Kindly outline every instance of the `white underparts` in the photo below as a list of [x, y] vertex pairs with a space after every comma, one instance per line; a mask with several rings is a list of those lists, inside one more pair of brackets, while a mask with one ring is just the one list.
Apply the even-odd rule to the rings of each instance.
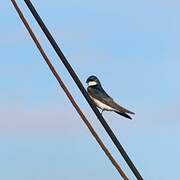
[[102, 109], [102, 110], [113, 111], [117, 111], [117, 110], [107, 105], [96, 99], [91, 96], [90, 95], [91, 98], [97, 106], [98, 107]]
[[95, 81], [89, 81], [88, 84], [88, 86], [93, 86], [97, 85], [97, 82]]

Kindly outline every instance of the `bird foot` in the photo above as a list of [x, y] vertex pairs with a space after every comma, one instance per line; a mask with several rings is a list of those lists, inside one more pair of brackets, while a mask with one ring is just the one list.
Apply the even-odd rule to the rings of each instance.
[[102, 109], [101, 114], [102, 115], [104, 110], [105, 109]]

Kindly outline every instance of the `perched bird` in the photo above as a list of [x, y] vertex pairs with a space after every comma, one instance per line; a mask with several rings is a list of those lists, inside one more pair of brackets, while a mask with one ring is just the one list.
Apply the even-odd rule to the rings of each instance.
[[89, 76], [86, 82], [88, 84], [87, 91], [90, 97], [93, 101], [97, 107], [98, 107], [103, 110], [102, 111], [101, 113], [103, 113], [104, 110], [109, 111], [113, 111], [127, 118], [132, 119], [128, 114], [136, 114], [126, 109], [119, 105], [106, 93], [102, 87], [100, 82], [96, 76]]

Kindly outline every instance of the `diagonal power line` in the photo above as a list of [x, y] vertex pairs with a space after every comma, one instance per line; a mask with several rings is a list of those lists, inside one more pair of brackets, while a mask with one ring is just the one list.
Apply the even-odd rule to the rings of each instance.
[[51, 71], [57, 80], [67, 96], [70, 101], [80, 116], [81, 118], [88, 128], [93, 136], [96, 140], [114, 166], [124, 180], [128, 180], [127, 176], [125, 174], [119, 165], [113, 157], [100, 138], [88, 120], [83, 113], [80, 108], [77, 104], [67, 88], [63, 82], [55, 69], [51, 63], [49, 59], [43, 49], [35, 35], [27, 21], [22, 13], [15, 0], [11, 0], [19, 16], [23, 22], [31, 37], [39, 50], [45, 61], [49, 67]]
[[102, 125], [108, 134], [115, 145], [130, 168], [138, 180], [143, 180], [143, 179], [141, 175], [133, 163], [115, 135], [114, 133], [109, 126], [94, 104], [87, 93], [83, 85], [75, 72], [69, 63], [64, 55], [56, 42], [47, 28], [39, 15], [33, 5], [30, 0], [24, 0], [29, 9], [39, 25], [49, 41], [57, 54], [64, 65], [73, 79], [83, 95], [92, 109]]

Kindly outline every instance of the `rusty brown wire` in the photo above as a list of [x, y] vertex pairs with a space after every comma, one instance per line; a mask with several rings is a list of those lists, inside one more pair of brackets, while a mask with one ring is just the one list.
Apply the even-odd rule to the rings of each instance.
[[84, 114], [81, 110], [77, 103], [76, 103], [74, 99], [67, 88], [57, 72], [53, 66], [50, 61], [40, 44], [37, 38], [31, 28], [24, 16], [17, 4], [15, 0], [11, 0], [19, 16], [24, 24], [30, 35], [40, 52], [50, 69], [53, 74], [57, 80], [67, 96], [70, 101], [80, 116], [81, 118], [88, 128], [93, 136], [96, 140], [102, 149], [114, 166], [118, 172], [124, 180], [128, 180], [128, 178], [125, 174], [122, 169], [111, 154], [98, 135], [95, 130], [90, 123]]

